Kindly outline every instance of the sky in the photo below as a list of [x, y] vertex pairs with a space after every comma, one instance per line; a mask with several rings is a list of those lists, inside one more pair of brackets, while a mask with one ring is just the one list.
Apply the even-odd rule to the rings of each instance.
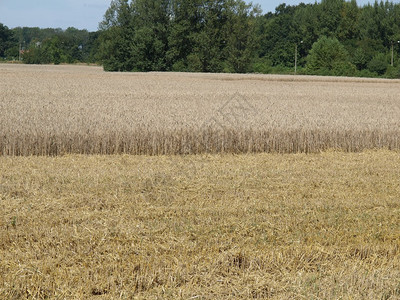
[[[69, 27], [74, 27], [80, 29], [86, 29], [90, 31], [96, 31], [99, 23], [102, 19], [105, 12], [110, 4], [111, 0], [14, 0], [0, 0], [0, 22], [10, 28], [19, 27], [61, 28], [65, 29]], [[316, 1], [302, 0], [253, 0], [252, 2], [260, 4], [264, 13], [271, 11], [274, 12], [276, 7], [283, 2], [289, 5], [296, 5], [301, 2], [308, 3], [313, 3]], [[364, 5], [369, 2], [373, 3], [375, 0], [357, 0], [358, 5]]]

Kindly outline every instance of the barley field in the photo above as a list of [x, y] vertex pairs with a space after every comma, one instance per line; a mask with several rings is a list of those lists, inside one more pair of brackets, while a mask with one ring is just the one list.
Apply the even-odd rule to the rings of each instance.
[[256, 75], [170, 73], [105, 73], [99, 67], [76, 66], [34, 66], [1, 64], [0, 69], [0, 155], [114, 154], [144, 154], [148, 155], [222, 153], [309, 153], [332, 149], [350, 152], [372, 149], [399, 149], [400, 107], [400, 81], [396, 80]]
[[333, 299], [357, 300], [370, 299], [400, 299], [400, 126], [400, 81], [392, 80], [290, 76], [172, 73], [104, 73], [101, 68], [84, 66], [33, 66], [0, 64], [0, 299], [211, 299]]

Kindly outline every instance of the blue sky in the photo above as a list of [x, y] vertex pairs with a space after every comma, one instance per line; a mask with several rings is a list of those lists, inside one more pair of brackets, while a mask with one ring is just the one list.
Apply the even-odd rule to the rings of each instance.
[[[81, 29], [87, 29], [91, 31], [97, 30], [98, 24], [101, 20], [106, 10], [109, 6], [111, 0], [70, 0], [66, 1], [62, 0], [0, 0], [0, 22], [9, 27], [13, 28], [18, 26], [62, 28], [75, 27]], [[252, 2], [260, 4], [264, 12], [275, 11], [275, 7], [284, 2], [289, 5], [296, 5], [301, 2], [308, 3], [314, 3], [314, 0], [310, 1], [306, 0], [301, 1], [297, 0], [260, 0]], [[374, 2], [374, 0], [358, 0], [357, 3], [363, 5], [369, 2]]]

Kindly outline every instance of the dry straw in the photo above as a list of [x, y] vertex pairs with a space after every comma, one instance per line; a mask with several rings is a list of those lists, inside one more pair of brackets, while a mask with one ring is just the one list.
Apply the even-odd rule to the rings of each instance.
[[0, 157], [0, 299], [277, 299], [400, 299], [400, 214], [399, 191], [400, 161], [396, 152], [383, 150], [358, 153], [327, 152], [320, 154], [273, 155], [267, 154], [152, 157], [127, 155], [99, 156], [68, 155], [61, 157]]

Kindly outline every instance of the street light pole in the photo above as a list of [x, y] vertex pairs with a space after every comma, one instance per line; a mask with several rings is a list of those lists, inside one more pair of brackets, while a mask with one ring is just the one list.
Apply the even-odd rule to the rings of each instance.
[[[296, 42], [295, 49], [295, 74], [297, 74], [297, 63], [298, 49], [298, 45]], [[304, 42], [302, 41], [299, 43], [301, 44]]]

